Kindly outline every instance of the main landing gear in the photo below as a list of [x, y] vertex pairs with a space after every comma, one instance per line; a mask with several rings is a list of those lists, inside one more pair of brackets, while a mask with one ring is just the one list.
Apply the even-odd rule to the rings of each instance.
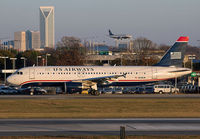
[[90, 88], [88, 92], [92, 95], [99, 96], [100, 95], [99, 91], [94, 89]]

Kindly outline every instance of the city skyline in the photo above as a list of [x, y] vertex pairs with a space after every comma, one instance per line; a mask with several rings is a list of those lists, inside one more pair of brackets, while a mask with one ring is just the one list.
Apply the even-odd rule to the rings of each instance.
[[38, 8], [41, 6], [54, 6], [56, 10], [55, 15], [55, 43], [60, 40], [62, 36], [73, 36], [81, 38], [83, 40], [92, 40], [114, 44], [114, 40], [108, 37], [108, 29], [112, 29], [113, 33], [125, 33], [133, 35], [134, 39], [138, 37], [145, 37], [158, 44], [165, 44], [169, 45], [181, 35], [185, 35], [190, 36], [190, 45], [200, 45], [198, 41], [200, 38], [198, 29], [200, 25], [200, 18], [198, 15], [200, 11], [199, 7], [200, 1], [192, 0], [170, 0], [166, 1], [154, 0], [149, 1], [143, 0], [128, 0], [122, 1], [118, 0], [102, 1], [85, 0], [83, 1], [79, 0], [73, 1], [74, 0], [62, 1], [46, 0], [42, 1], [38, 0], [32, 1], [19, 0], [21, 1], [2, 0], [0, 7], [0, 12], [2, 13], [0, 16], [2, 20], [0, 24], [0, 38], [7, 38], [12, 40], [14, 36], [12, 33], [23, 30], [39, 30], [39, 13]]

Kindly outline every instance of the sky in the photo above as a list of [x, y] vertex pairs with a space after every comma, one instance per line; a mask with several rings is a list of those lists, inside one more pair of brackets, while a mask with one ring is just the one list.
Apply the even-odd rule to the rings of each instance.
[[100, 42], [104, 42], [109, 44], [114, 45], [114, 40], [108, 37], [108, 29], [111, 29], [114, 34], [131, 34], [133, 38], [144, 37], [153, 41], [154, 43], [172, 45], [180, 35], [190, 36], [190, 45], [200, 46], [200, 22], [200, 0], [0, 0], [0, 38], [14, 39], [14, 32], [19, 31], [33, 30], [38, 31], [39, 29], [39, 6], [55, 6], [55, 42], [59, 41], [64, 36], [73, 36], [81, 38], [83, 40], [91, 40]]

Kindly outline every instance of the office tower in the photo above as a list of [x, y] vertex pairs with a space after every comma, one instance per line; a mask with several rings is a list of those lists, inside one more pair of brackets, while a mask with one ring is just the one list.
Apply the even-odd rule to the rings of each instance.
[[[0, 45], [0, 49], [5, 50], [13, 49], [14, 47], [14, 40], [8, 40], [10, 41], [6, 41], [1, 44]], [[0, 41], [0, 43], [1, 43], [1, 42]]]
[[34, 49], [32, 50], [39, 49], [40, 49], [41, 44], [40, 41], [40, 32], [38, 31], [33, 31], [27, 30], [26, 33], [26, 50], [30, 50]]
[[52, 6], [47, 6], [43, 7], [40, 7], [40, 36], [41, 44], [41, 48], [50, 47], [50, 48], [54, 48], [55, 43], [54, 42], [54, 7]]
[[14, 35], [14, 49], [18, 50], [19, 51], [25, 51], [26, 49], [26, 32], [22, 31], [18, 31], [20, 32], [15, 32]]

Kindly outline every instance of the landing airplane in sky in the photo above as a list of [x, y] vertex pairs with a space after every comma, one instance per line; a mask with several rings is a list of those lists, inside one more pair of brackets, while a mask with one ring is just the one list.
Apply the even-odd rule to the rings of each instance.
[[112, 33], [110, 29], [109, 30], [109, 36], [110, 38], [119, 39], [117, 40], [122, 39], [120, 40], [124, 39], [128, 39], [132, 38], [132, 36], [128, 34], [116, 34], [116, 35]]
[[181, 36], [175, 43], [166, 53], [160, 61], [159, 63], [154, 66], [40, 66], [26, 67], [18, 70], [7, 78], [7, 81], [11, 84], [21, 86], [23, 87], [28, 86], [62, 86], [66, 92], [67, 84], [70, 83], [81, 83], [83, 89], [84, 88], [89, 89], [96, 93], [98, 92], [97, 86], [131, 86], [151, 83], [159, 81], [166, 80], [186, 75], [191, 73], [191, 69], [179, 67], [177, 66], [182, 66], [182, 63], [184, 56], [185, 49], [187, 45], [189, 37]]

